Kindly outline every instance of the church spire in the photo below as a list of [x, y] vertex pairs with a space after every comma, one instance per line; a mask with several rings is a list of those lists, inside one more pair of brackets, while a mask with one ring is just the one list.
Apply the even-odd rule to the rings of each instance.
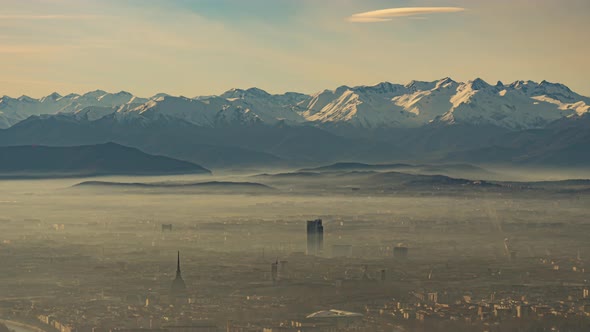
[[177, 256], [177, 265], [176, 276], [172, 283], [172, 294], [175, 296], [185, 296], [186, 290], [186, 286], [184, 281], [181, 275], [180, 258], [180, 251], [178, 251]]

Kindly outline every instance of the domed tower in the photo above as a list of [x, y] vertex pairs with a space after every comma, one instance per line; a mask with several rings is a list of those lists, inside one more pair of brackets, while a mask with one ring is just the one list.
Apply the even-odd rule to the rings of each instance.
[[180, 260], [180, 253], [178, 250], [176, 276], [172, 283], [171, 288], [171, 292], [173, 296], [178, 297], [182, 297], [186, 296], [186, 286], [184, 281], [181, 275]]

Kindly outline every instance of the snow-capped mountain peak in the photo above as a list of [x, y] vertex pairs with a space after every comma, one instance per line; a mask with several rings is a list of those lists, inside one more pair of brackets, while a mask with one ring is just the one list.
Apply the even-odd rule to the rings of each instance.
[[25, 95], [23, 95], [16, 99], [19, 101], [24, 102], [25, 102], [29, 103], [37, 101], [37, 100]]
[[434, 89], [436, 87], [437, 81], [429, 82], [425, 81], [421, 81], [413, 80], [411, 81], [405, 85], [406, 88], [412, 92], [430, 90]]
[[220, 95], [220, 97], [228, 99], [235, 99], [256, 98], [266, 98], [271, 96], [269, 93], [261, 89], [253, 87], [245, 90], [233, 88]]
[[55, 101], [61, 98], [63, 96], [56, 92], [51, 93], [51, 94], [41, 98], [39, 101], [42, 103], [43, 103], [50, 100]]
[[459, 84], [449, 77], [446, 77], [436, 82], [435, 89], [439, 89], [456, 87], [459, 86], [457, 85]]
[[17, 99], [6, 96], [0, 98], [0, 128], [6, 128], [33, 115], [67, 113], [93, 121], [116, 111], [116, 119], [135, 119], [140, 118], [144, 121], [158, 121], [163, 118], [174, 118], [201, 126], [232, 125], [262, 123], [274, 125], [281, 123], [290, 125], [313, 124], [321, 126], [325, 124], [373, 128], [382, 127], [420, 127], [431, 123], [452, 124], [490, 125], [513, 129], [540, 128], [560, 118], [582, 116], [590, 111], [590, 98], [579, 95], [563, 84], [547, 82], [517, 81], [506, 85], [501, 82], [491, 85], [479, 78], [465, 82], [458, 82], [446, 77], [435, 81], [412, 81], [404, 85], [387, 82], [353, 87], [343, 85], [333, 90], [325, 90], [312, 95], [290, 92], [282, 94], [271, 94], [259, 88], [231, 89], [218, 96], [190, 98], [159, 94], [148, 99], [135, 96], [125, 91], [110, 93], [100, 90], [92, 91], [82, 95], [74, 94], [63, 96], [56, 93], [37, 99], [24, 96]]
[[82, 97], [91, 98], [99, 98], [107, 94], [107, 92], [103, 90], [96, 90], [94, 91], [88, 92], [82, 95]]
[[112, 94], [101, 90], [95, 90], [82, 95], [74, 94], [70, 94], [63, 96], [55, 92], [39, 99], [35, 99], [27, 96], [23, 96], [17, 99], [9, 98], [3, 98], [0, 102], [0, 128], [7, 128], [31, 116], [37, 115], [50, 115], [60, 113], [69, 113], [74, 114], [88, 107], [106, 108], [108, 109], [131, 103], [142, 104], [148, 101], [146, 99], [136, 97], [129, 93], [124, 91]]
[[482, 90], [491, 87], [491, 85], [487, 83], [487, 82], [480, 78], [476, 78], [475, 80], [468, 82], [468, 85], [474, 90]]

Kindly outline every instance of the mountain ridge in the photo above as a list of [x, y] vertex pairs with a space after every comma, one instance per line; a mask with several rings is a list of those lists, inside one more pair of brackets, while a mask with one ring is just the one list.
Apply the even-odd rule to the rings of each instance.
[[151, 120], [161, 115], [173, 116], [198, 125], [214, 126], [228, 124], [248, 124], [254, 122], [273, 124], [284, 121], [292, 125], [301, 124], [346, 124], [366, 128], [414, 128], [436, 122], [448, 125], [459, 123], [466, 124], [493, 125], [514, 130], [541, 128], [551, 122], [564, 117], [584, 115], [590, 111], [590, 98], [577, 94], [562, 83], [518, 81], [505, 85], [501, 82], [492, 85], [479, 78], [465, 82], [458, 82], [447, 77], [434, 81], [414, 81], [404, 84], [386, 82], [351, 87], [343, 85], [333, 90], [324, 90], [310, 95], [294, 92], [271, 94], [259, 88], [231, 89], [217, 96], [201, 96], [192, 98], [159, 94], [144, 99], [125, 91], [111, 93], [101, 90], [63, 96], [56, 93], [37, 99], [24, 96], [13, 98], [6, 96], [0, 98], [0, 128], [7, 128], [33, 115], [80, 113], [89, 107], [109, 109], [119, 114], [120, 118], [143, 116]]
[[[586, 151], [589, 144], [590, 98], [579, 95], [560, 83], [524, 81], [490, 84], [479, 78], [466, 82], [458, 82], [448, 77], [434, 81], [413, 81], [403, 85], [385, 82], [369, 86], [343, 86], [309, 95], [292, 92], [274, 95], [257, 88], [228, 90], [220, 96], [182, 97], [158, 94], [150, 98], [139, 98], [125, 91], [111, 94], [99, 89], [82, 95], [72, 94], [65, 96], [55, 94], [36, 100], [28, 97], [0, 99], [0, 128], [3, 120], [6, 128], [0, 130], [0, 146], [33, 144], [55, 146], [91, 145], [110, 141], [150, 153], [188, 161], [207, 167], [226, 168], [263, 165], [267, 167], [293, 166], [298, 167], [346, 161], [370, 163], [390, 163], [407, 162], [415, 164], [450, 163], [548, 165], [583, 167], [590, 164]], [[50, 114], [40, 114], [41, 99], [53, 106]], [[20, 113], [13, 122], [6, 120], [10, 112]]]
[[171, 158], [147, 154], [137, 149], [120, 145], [112, 142], [102, 144], [61, 147], [53, 147], [32, 145], [28, 146], [14, 146], [0, 147], [0, 176], [7, 178], [30, 177], [36, 178], [53, 177], [70, 177], [112, 175], [156, 175], [179, 174], [211, 174], [209, 170], [192, 163]]

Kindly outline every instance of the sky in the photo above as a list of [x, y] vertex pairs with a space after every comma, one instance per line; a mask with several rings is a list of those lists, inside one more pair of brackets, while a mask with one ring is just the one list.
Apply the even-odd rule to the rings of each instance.
[[412, 80], [434, 80], [446, 77], [466, 81], [479, 77], [491, 83], [527, 80], [561, 82], [583, 95], [590, 95], [590, 46], [588, 34], [590, 30], [590, 1], [586, 0], [213, 0], [0, 0], [0, 95], [41, 97], [55, 91], [62, 94], [81, 93], [98, 89], [114, 92], [123, 90], [146, 97], [162, 92], [190, 97], [222, 93], [231, 88], [257, 87], [273, 93], [292, 91], [311, 93], [344, 85], [371, 85], [381, 82], [406, 83]]

